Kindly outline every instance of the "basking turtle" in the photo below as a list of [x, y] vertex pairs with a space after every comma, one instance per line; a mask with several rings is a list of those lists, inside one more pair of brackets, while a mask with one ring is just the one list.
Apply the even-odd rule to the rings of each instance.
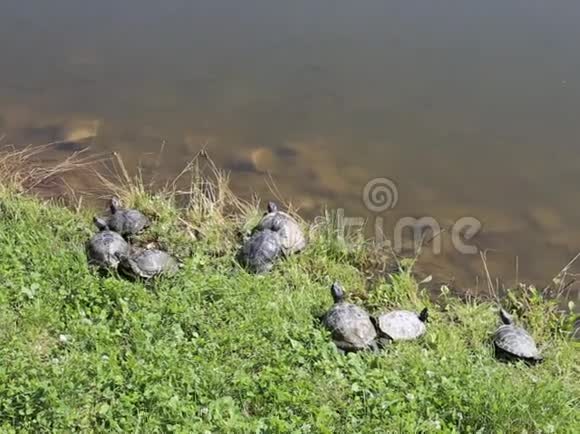
[[504, 309], [500, 309], [500, 317], [503, 323], [495, 332], [493, 339], [497, 357], [506, 360], [523, 360], [529, 363], [535, 363], [543, 360], [537, 348], [534, 340], [530, 334], [523, 328], [515, 326], [512, 317]]
[[298, 223], [293, 217], [286, 213], [278, 210], [276, 203], [270, 201], [267, 206], [267, 212], [258, 224], [256, 230], [260, 230], [269, 229], [279, 234], [282, 248], [283, 255], [290, 255], [302, 251], [306, 246], [306, 239], [303, 232]]
[[238, 261], [247, 269], [252, 272], [260, 274], [270, 271], [273, 267], [275, 262], [280, 256], [282, 252], [281, 242], [279, 234], [269, 229], [265, 229], [256, 232], [244, 243], [238, 255]]
[[403, 310], [399, 310], [386, 313], [379, 316], [377, 321], [379, 330], [394, 341], [413, 340], [423, 335], [426, 331], [425, 323], [428, 318], [428, 309], [424, 308], [419, 314], [409, 311]]
[[161, 250], [153, 249], [137, 249], [129, 254], [118, 254], [119, 264], [119, 268], [121, 272], [129, 277], [134, 278], [150, 279], [160, 275], [171, 275], [176, 273], [181, 265], [169, 254]]
[[111, 268], [117, 268], [119, 263], [118, 256], [119, 254], [123, 255], [128, 254], [130, 248], [128, 243], [124, 240], [122, 236], [116, 232], [110, 231], [106, 222], [102, 219], [94, 217], [93, 221], [99, 230], [87, 243], [87, 253], [89, 264], [97, 266], [102, 269]]
[[111, 214], [106, 221], [109, 229], [118, 233], [125, 237], [135, 235], [141, 232], [145, 229], [150, 226], [150, 221], [146, 216], [136, 209], [125, 208], [121, 207], [120, 201], [116, 198], [111, 198], [110, 207]]
[[336, 281], [331, 287], [331, 293], [334, 301], [334, 305], [330, 309], [322, 318], [322, 322], [327, 329], [331, 332], [331, 336], [339, 351], [344, 352], [353, 352], [367, 349], [378, 350], [379, 346], [387, 342], [378, 334], [373, 320], [369, 314], [362, 308], [344, 301], [344, 290]]

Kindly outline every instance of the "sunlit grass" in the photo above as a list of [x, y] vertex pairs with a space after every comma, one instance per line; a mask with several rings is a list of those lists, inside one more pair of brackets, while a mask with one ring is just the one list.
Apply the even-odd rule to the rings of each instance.
[[[364, 243], [359, 234], [343, 237], [330, 213], [308, 229], [311, 244], [303, 254], [279, 263], [271, 274], [264, 276], [247, 275], [233, 260], [243, 234], [261, 213], [258, 202], [243, 202], [231, 193], [226, 175], [209, 162], [196, 159], [176, 181], [155, 190], [140, 178], [129, 175], [119, 159], [117, 170], [100, 176], [104, 196], [116, 195], [128, 206], [137, 206], [154, 219], [153, 227], [137, 240], [138, 244], [154, 241], [176, 254], [186, 265], [178, 276], [147, 283], [125, 281], [116, 275], [102, 276], [87, 266], [83, 244], [94, 230], [90, 219], [95, 210], [75, 210], [29, 196], [32, 190], [17, 187], [27, 179], [22, 173], [7, 177], [0, 194], [0, 431], [199, 432], [575, 432], [580, 423], [579, 353], [577, 344], [569, 339], [570, 320], [553, 303], [531, 287], [515, 288], [503, 302], [532, 333], [543, 350], [546, 362], [535, 367], [503, 364], [494, 359], [490, 338], [498, 323], [496, 303], [478, 299], [460, 301], [443, 288], [438, 297], [431, 297], [412, 276], [412, 261], [401, 261], [397, 273], [368, 275], [364, 268], [375, 269], [388, 255]], [[350, 299], [375, 313], [396, 307], [418, 310], [428, 305], [431, 314], [427, 334], [419, 341], [392, 345], [379, 354], [363, 353], [340, 356], [316, 320], [331, 304], [329, 285], [337, 279], [343, 283]]]

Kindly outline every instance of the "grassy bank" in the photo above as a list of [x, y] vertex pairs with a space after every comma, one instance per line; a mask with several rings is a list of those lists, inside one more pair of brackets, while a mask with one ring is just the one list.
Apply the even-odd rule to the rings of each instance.
[[[155, 220], [154, 227], [142, 236], [140, 243], [154, 242], [180, 257], [186, 265], [180, 275], [151, 283], [129, 282], [115, 275], [101, 276], [87, 266], [83, 244], [93, 231], [90, 211], [73, 211], [56, 203], [43, 203], [9, 184], [0, 188], [0, 431], [207, 432], [574, 432], [580, 424], [579, 350], [567, 337], [567, 319], [558, 313], [555, 305], [529, 287], [512, 291], [505, 304], [531, 332], [544, 350], [545, 362], [535, 367], [497, 363], [489, 339], [498, 322], [495, 304], [482, 300], [460, 301], [443, 290], [435, 302], [422, 291], [404, 262], [396, 273], [369, 281], [360, 267], [380, 259], [362, 244], [347, 245], [335, 236], [330, 220], [321, 222], [311, 231], [312, 243], [304, 254], [278, 265], [272, 274], [261, 277], [246, 274], [233, 260], [240, 232], [258, 216], [255, 207], [234, 200], [221, 177], [210, 184], [197, 178], [186, 193], [150, 196], [142, 186], [126, 179], [107, 186], [131, 205], [139, 206]], [[339, 356], [315, 318], [331, 305], [329, 285], [339, 279], [349, 292], [349, 298], [375, 312], [392, 306], [418, 310], [427, 305], [432, 310], [427, 336], [416, 342], [392, 345], [380, 354], [363, 353]]]

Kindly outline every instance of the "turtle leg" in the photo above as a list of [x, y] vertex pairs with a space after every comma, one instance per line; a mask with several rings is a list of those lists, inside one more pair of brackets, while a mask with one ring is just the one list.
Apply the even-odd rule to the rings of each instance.
[[538, 355], [538, 356], [530, 358], [525, 359], [525, 363], [531, 366], [542, 363], [544, 359], [542, 356]]
[[336, 347], [338, 352], [343, 355], [345, 355], [348, 353], [357, 351], [357, 349], [347, 342], [341, 341], [334, 341]]
[[391, 343], [392, 339], [385, 333], [381, 330], [377, 317], [371, 316], [370, 318], [376, 331], [377, 331], [378, 336], [377, 340], [377, 344], [380, 349], [382, 349], [390, 343]]
[[392, 341], [392, 339], [386, 335], [384, 336], [382, 336], [377, 339], [377, 344], [380, 349], [383, 349], [389, 345]]

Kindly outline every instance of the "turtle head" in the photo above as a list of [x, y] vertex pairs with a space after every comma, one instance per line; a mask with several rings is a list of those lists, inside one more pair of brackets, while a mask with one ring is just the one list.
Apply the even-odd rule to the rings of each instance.
[[128, 261], [129, 257], [128, 254], [120, 252], [119, 253], [118, 251], [114, 253], [115, 258], [120, 262], [124, 262]]
[[499, 313], [502, 321], [504, 325], [509, 325], [513, 324], [513, 319], [511, 315], [505, 310], [502, 308], [501, 307]]
[[276, 203], [272, 201], [269, 201], [267, 205], [267, 212], [269, 213], [273, 213], [278, 211], [278, 208]]
[[115, 197], [112, 197], [110, 201], [110, 203], [109, 207], [112, 214], [114, 214], [118, 211], [117, 210], [121, 208], [121, 204], [119, 198]]
[[428, 308], [426, 307], [420, 312], [419, 316], [419, 320], [422, 322], [426, 322], [428, 319]]
[[334, 282], [331, 287], [331, 292], [334, 302], [337, 303], [343, 301], [344, 297], [344, 291], [342, 287], [338, 282]]
[[93, 218], [93, 222], [97, 228], [101, 231], [108, 230], [108, 225], [106, 221], [102, 218], [95, 216]]

